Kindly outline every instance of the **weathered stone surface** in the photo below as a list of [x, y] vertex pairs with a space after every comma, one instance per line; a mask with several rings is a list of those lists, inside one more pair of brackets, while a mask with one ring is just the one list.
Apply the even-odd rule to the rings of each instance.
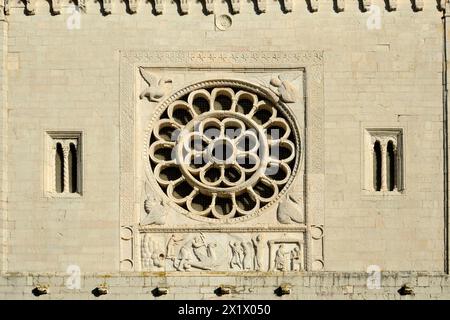
[[[79, 1], [79, 8], [64, 0], [48, 2], [31, 0], [18, 3], [2, 2], [0, 10], [0, 297], [15, 299], [32, 298], [31, 289], [49, 285], [49, 292], [35, 299], [91, 299], [93, 288], [108, 288], [98, 299], [125, 298], [153, 298], [151, 291], [158, 286], [169, 290], [157, 299], [213, 298], [219, 286], [231, 286], [230, 298], [275, 299], [274, 289], [289, 284], [283, 299], [333, 298], [344, 299], [401, 299], [397, 291], [408, 282], [417, 298], [449, 298], [448, 278], [444, 273], [445, 260], [443, 191], [442, 22], [435, 3], [420, 1], [219, 1]], [[253, 157], [257, 164], [249, 169], [238, 159], [252, 156], [252, 147], [239, 145], [245, 137], [268, 150], [277, 139], [282, 147], [281, 172], [276, 178], [265, 171], [272, 158], [261, 153]], [[191, 151], [207, 155], [197, 167], [164, 157], [175, 152], [178, 161]], [[207, 135], [201, 150], [184, 150], [180, 143]], [[271, 126], [282, 131], [279, 139], [264, 131]], [[225, 130], [238, 127], [243, 131], [231, 137]], [[207, 133], [208, 126], [219, 130], [217, 137]], [[179, 129], [183, 133], [172, 140], [171, 132]], [[217, 154], [223, 148], [232, 154]]]

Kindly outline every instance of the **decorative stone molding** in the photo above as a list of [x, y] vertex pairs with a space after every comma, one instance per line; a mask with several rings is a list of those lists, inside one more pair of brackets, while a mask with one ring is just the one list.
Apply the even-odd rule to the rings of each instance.
[[[189, 13], [189, 2], [194, 0], [153, 0], [144, 2], [140, 6], [150, 6], [154, 15], [159, 15], [163, 14], [165, 9], [169, 10], [169, 6], [176, 6], [180, 15], [184, 15]], [[239, 14], [244, 5], [252, 8], [245, 11], [253, 10], [257, 13], [264, 13], [267, 9], [267, 0], [256, 0], [250, 1], [232, 0], [228, 0], [231, 14]], [[67, 1], [74, 4], [79, 7], [82, 12], [86, 14], [86, 1], [89, 1], [97, 3], [101, 2], [102, 14], [106, 15], [111, 13], [112, 5], [113, 0], [72, 0]], [[332, 0], [323, 2], [328, 5], [325, 9], [332, 10], [338, 13], [343, 12], [345, 8], [345, 0]], [[352, 5], [358, 6], [363, 13], [371, 9], [372, 0], [347, 1], [347, 6]], [[214, 0], [198, 0], [202, 5], [204, 15], [215, 13], [215, 5]], [[424, 5], [424, 0], [411, 0], [411, 6], [404, 6], [404, 10], [411, 10], [415, 12], [423, 11]], [[319, 0], [301, 0], [306, 2], [307, 10], [311, 13], [318, 12], [319, 6]], [[35, 15], [35, 2], [38, 0], [25, 0], [25, 15]], [[280, 8], [285, 12], [291, 12], [296, 1], [292, 0], [280, 0], [281, 4]], [[127, 0], [126, 12], [130, 14], [136, 13], [138, 8], [138, 0]], [[58, 3], [62, 0], [52, 0], [52, 7], [51, 14], [56, 15], [60, 14], [60, 8], [66, 4], [65, 2]], [[9, 10], [10, 6], [17, 8], [23, 8], [22, 2], [13, 3], [9, 3], [9, 0], [4, 0], [4, 14], [9, 16]], [[397, 0], [385, 0], [385, 4], [383, 8], [388, 11], [393, 11], [397, 10]], [[433, 6], [439, 10], [443, 10], [445, 6], [445, 0], [432, 0]], [[320, 2], [322, 6], [326, 5]]]
[[[177, 272], [196, 271], [269, 271], [269, 241], [284, 239], [291, 241], [285, 246], [288, 253], [279, 255], [290, 261], [291, 253], [295, 266], [288, 269], [292, 271], [305, 270], [320, 270], [324, 267], [323, 246], [311, 237], [312, 225], [323, 225], [323, 94], [323, 52], [308, 51], [264, 52], [210, 52], [206, 51], [178, 52], [126, 51], [121, 54], [120, 79], [120, 223], [122, 227], [121, 244], [121, 270], [136, 270]], [[216, 114], [214, 102], [219, 95], [229, 96], [234, 106], [245, 95], [254, 99], [252, 105], [262, 101], [271, 106], [268, 110], [276, 110], [281, 127], [290, 127], [295, 154], [290, 166], [292, 181], [279, 192], [280, 196], [268, 202], [267, 207], [251, 216], [246, 215], [223, 218], [222, 214], [204, 217], [188, 210], [179, 198], [172, 199], [160, 185], [154, 174], [158, 159], [157, 154], [148, 151], [156, 149], [157, 135], [161, 136], [160, 131], [155, 134], [155, 128], [161, 128], [162, 120], [171, 125], [178, 123], [175, 118], [181, 115], [196, 114], [193, 109], [194, 94], [204, 94], [211, 114], [194, 116], [200, 123], [207, 121], [226, 126]], [[147, 83], [142, 76], [142, 70], [155, 75], [159, 78], [171, 76], [172, 86], [162, 98], [141, 100], [142, 84]], [[294, 79], [291, 84], [298, 90], [299, 98], [290, 103], [283, 102], [278, 88], [270, 85], [270, 80], [285, 73]], [[228, 122], [251, 124], [244, 116], [238, 117], [234, 111], [226, 111]], [[300, 210], [296, 215], [286, 215], [278, 201], [287, 194], [289, 200], [283, 201], [285, 209], [291, 207]], [[255, 242], [265, 248], [266, 253], [258, 265]], [[157, 212], [165, 212], [164, 222], [157, 223], [153, 216]], [[231, 244], [238, 243], [234, 260], [241, 262], [230, 265], [233, 255]], [[251, 264], [248, 255], [244, 264], [242, 250], [252, 255]], [[174, 250], [166, 250], [173, 234]], [[157, 160], [152, 168], [148, 164], [150, 155]], [[312, 145], [307, 155], [302, 153], [306, 145]], [[194, 252], [195, 243], [202, 248], [200, 254]], [[304, 119], [309, 124], [298, 122], [294, 119]], [[190, 263], [183, 261], [183, 257], [190, 257]], [[149, 123], [146, 131], [141, 123]], [[273, 259], [279, 246], [275, 244]], [[144, 190], [148, 182], [151, 191]], [[283, 221], [278, 221], [279, 210]], [[230, 74], [234, 78], [228, 78], [223, 74]], [[220, 69], [220, 78], [216, 77]]]

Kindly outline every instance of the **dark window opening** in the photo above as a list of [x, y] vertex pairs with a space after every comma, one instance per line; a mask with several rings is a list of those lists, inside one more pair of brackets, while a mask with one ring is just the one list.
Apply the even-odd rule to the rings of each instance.
[[393, 142], [389, 140], [387, 147], [387, 157], [386, 161], [387, 167], [387, 180], [388, 186], [387, 186], [389, 191], [393, 191], [396, 187], [396, 157], [395, 153], [396, 154]]
[[374, 175], [373, 179], [374, 187], [375, 191], [381, 191], [382, 177], [381, 169], [382, 165], [381, 146], [379, 141], [376, 141], [374, 145], [373, 155], [374, 153], [373, 160], [374, 161], [373, 166], [374, 170], [373, 175]]
[[56, 146], [55, 163], [55, 189], [57, 193], [62, 193], [64, 188], [64, 155], [63, 151], [62, 146], [59, 142]]
[[77, 161], [77, 153], [75, 145], [72, 142], [70, 145], [70, 149], [68, 161], [69, 169], [69, 182], [70, 180], [69, 187], [69, 192], [72, 193], [76, 193], [77, 191], [77, 174], [78, 170]]

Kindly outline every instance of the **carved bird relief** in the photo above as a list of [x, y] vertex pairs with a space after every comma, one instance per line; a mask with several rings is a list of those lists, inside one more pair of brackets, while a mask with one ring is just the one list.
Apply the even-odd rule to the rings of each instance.
[[155, 102], [159, 102], [166, 94], [170, 88], [170, 84], [172, 83], [172, 79], [161, 77], [160, 79], [154, 74], [147, 71], [142, 67], [139, 67], [140, 74], [148, 85], [148, 87], [144, 90], [142, 92], [139, 97], [141, 100], [145, 97], [150, 101]]
[[281, 202], [278, 207], [277, 212], [277, 218], [279, 222], [283, 224], [300, 223], [304, 223], [304, 216], [303, 203], [295, 199], [291, 195], [287, 195]]
[[277, 76], [279, 77], [274, 77], [270, 80], [270, 84], [275, 87], [277, 88], [277, 94], [283, 102], [288, 103], [294, 103], [297, 101], [298, 97], [299, 96], [298, 91], [295, 87], [287, 77], [286, 75], [281, 74]]
[[167, 210], [164, 206], [163, 201], [159, 201], [153, 198], [148, 197], [144, 202], [144, 209], [147, 214], [144, 218], [141, 223], [141, 225], [148, 225], [152, 224], [161, 225], [165, 224], [166, 216], [165, 211]]

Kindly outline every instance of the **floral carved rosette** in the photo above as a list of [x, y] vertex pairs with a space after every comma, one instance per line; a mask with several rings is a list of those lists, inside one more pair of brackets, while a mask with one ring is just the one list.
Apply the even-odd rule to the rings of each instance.
[[300, 140], [298, 131], [294, 121], [283, 105], [278, 105], [246, 88], [227, 87], [195, 89], [167, 104], [152, 124], [148, 152], [150, 169], [156, 182], [168, 198], [191, 217], [212, 222], [219, 221], [239, 221], [257, 215], [279, 199], [292, 182], [300, 162]]

